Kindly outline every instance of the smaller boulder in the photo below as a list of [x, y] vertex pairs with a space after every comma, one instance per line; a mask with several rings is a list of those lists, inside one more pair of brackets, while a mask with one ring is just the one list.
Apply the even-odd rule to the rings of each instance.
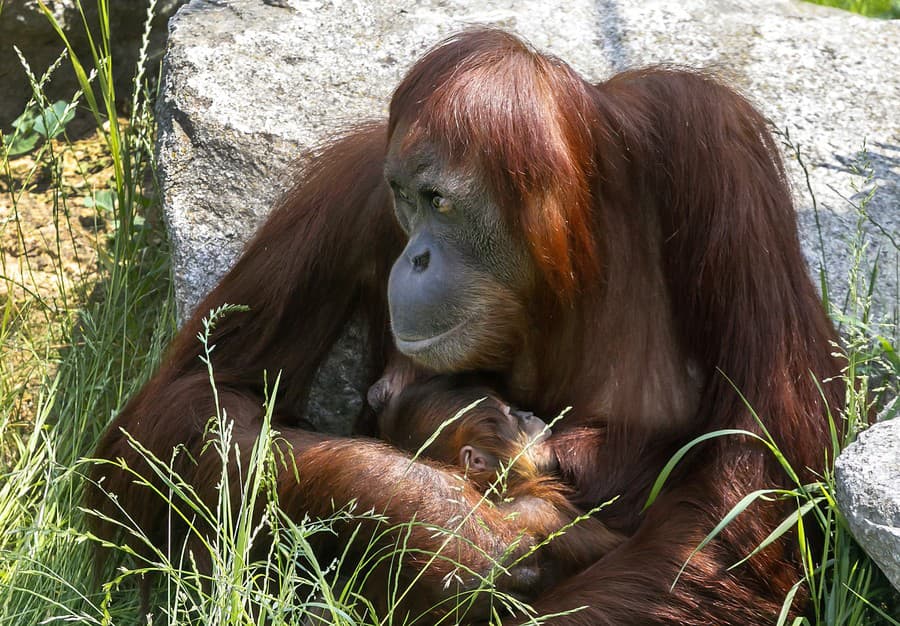
[[893, 419], [875, 424], [859, 435], [858, 439], [841, 453], [835, 464], [836, 482], [836, 495], [839, 506], [848, 521], [851, 531], [859, 543], [885, 574], [895, 588], [900, 589], [900, 419]]

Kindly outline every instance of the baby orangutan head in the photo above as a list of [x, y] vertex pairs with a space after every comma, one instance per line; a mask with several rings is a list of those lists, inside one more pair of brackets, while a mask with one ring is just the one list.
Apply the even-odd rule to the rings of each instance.
[[459, 466], [467, 471], [467, 475], [481, 485], [492, 483], [500, 466], [509, 466], [511, 479], [530, 479], [551, 474], [557, 469], [557, 460], [550, 446], [545, 443], [551, 432], [544, 421], [532, 413], [512, 407], [487, 386], [468, 384], [460, 377], [439, 376], [406, 386], [399, 394], [384, 393], [383, 378], [370, 391], [370, 399], [375, 389], [387, 402], [379, 417], [379, 430], [382, 438], [400, 448], [449, 465]]

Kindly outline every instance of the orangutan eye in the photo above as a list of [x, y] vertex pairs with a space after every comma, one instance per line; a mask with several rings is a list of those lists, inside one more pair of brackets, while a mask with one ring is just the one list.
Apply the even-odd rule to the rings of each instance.
[[409, 197], [407, 193], [403, 188], [401, 184], [389, 178], [387, 181], [397, 200], [401, 200], [405, 202], [409, 202]]
[[453, 204], [446, 198], [436, 193], [434, 193], [431, 199], [431, 205], [440, 213], [445, 215], [449, 213], [453, 210]]

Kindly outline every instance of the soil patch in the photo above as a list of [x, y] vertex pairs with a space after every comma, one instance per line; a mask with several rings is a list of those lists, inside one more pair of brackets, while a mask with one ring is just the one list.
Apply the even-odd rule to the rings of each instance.
[[95, 132], [70, 143], [55, 140], [30, 154], [10, 160], [0, 171], [0, 396], [7, 425], [28, 424], [34, 414], [35, 392], [43, 378], [52, 374], [55, 357], [68, 341], [70, 322], [99, 278], [99, 267], [115, 225], [112, 212], [96, 203], [107, 203], [114, 172], [112, 159], [102, 134]]

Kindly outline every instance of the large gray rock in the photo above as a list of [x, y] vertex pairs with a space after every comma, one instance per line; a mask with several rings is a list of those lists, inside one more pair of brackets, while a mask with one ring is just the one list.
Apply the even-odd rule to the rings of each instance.
[[894, 587], [900, 590], [900, 419], [877, 423], [862, 433], [855, 442], [847, 447], [838, 458], [835, 465], [837, 500], [855, 537], [890, 580]]
[[[0, 129], [6, 130], [10, 124], [23, 110], [32, 92], [23, 67], [13, 48], [18, 47], [34, 73], [40, 77], [66, 47], [40, 9], [38, 0], [15, 0], [3, 2], [0, 11], [0, 88]], [[111, 43], [117, 94], [125, 101], [132, 95], [131, 87], [147, 15], [149, 0], [130, 0], [126, 2], [110, 2], [110, 18]], [[45, 0], [46, 4], [55, 20], [59, 23], [82, 62], [90, 58], [88, 42], [77, 0]], [[156, 75], [165, 40], [165, 22], [185, 0], [157, 0], [148, 49], [149, 60], [146, 75], [152, 77]], [[65, 61], [56, 71], [45, 89], [50, 100], [71, 98], [77, 87], [77, 80], [69, 64]], [[81, 2], [96, 41], [99, 33], [96, 2]]]
[[[877, 21], [792, 0], [767, 0], [756, 3], [701, 0], [674, 3], [669, 0], [504, 0], [403, 0], [388, 2], [342, 2], [323, 0], [193, 0], [172, 20], [160, 112], [159, 158], [165, 213], [173, 246], [176, 297], [183, 318], [235, 260], [243, 244], [286, 185], [293, 161], [305, 158], [325, 136], [358, 120], [385, 116], [391, 90], [411, 63], [439, 39], [469, 24], [489, 24], [514, 30], [538, 47], [563, 57], [588, 79], [601, 80], [617, 69], [659, 62], [710, 68], [745, 93], [802, 148], [819, 209], [815, 213], [803, 173], [787, 149], [790, 174], [795, 188], [804, 245], [815, 274], [821, 262], [827, 267], [834, 302], [842, 302], [854, 258], [846, 252], [860, 216], [846, 199], [858, 203], [873, 183], [881, 187], [866, 209], [878, 226], [864, 219], [859, 222], [868, 243], [862, 275], [879, 253], [880, 275], [876, 296], [880, 316], [896, 307], [898, 250], [893, 243], [900, 239], [900, 75], [892, 64], [872, 59], [893, 59], [900, 46], [900, 22]], [[323, 384], [340, 386], [347, 394], [323, 394], [331, 410], [348, 402], [358, 384], [339, 382], [358, 375], [359, 343], [346, 343], [338, 373]], [[854, 172], [853, 165], [865, 144], [874, 179]]]
[[[161, 114], [160, 158], [165, 192], [165, 208], [174, 247], [177, 298], [184, 315], [227, 269], [283, 187], [292, 160], [304, 157], [325, 135], [360, 119], [384, 115], [391, 90], [411, 62], [442, 37], [468, 24], [492, 24], [515, 30], [539, 47], [557, 53], [590, 79], [601, 79], [615, 69], [660, 62], [710, 68], [743, 91], [801, 148], [818, 205], [818, 224], [802, 171], [787, 149], [806, 251], [814, 273], [823, 261], [840, 303], [853, 259], [846, 252], [858, 218], [847, 199], [858, 203], [873, 183], [881, 187], [867, 208], [878, 227], [863, 219], [869, 263], [880, 252], [879, 311], [886, 314], [896, 303], [900, 209], [900, 75], [890, 63], [875, 63], [871, 59], [890, 59], [900, 47], [900, 22], [874, 20], [793, 0], [769, 0], [753, 3], [713, 0], [621, 2], [612, 0], [463, 2], [446, 0], [357, 3], [287, 0], [285, 9], [260, 0], [193, 0], [172, 22]], [[870, 181], [852, 169], [865, 146], [874, 179]]]

